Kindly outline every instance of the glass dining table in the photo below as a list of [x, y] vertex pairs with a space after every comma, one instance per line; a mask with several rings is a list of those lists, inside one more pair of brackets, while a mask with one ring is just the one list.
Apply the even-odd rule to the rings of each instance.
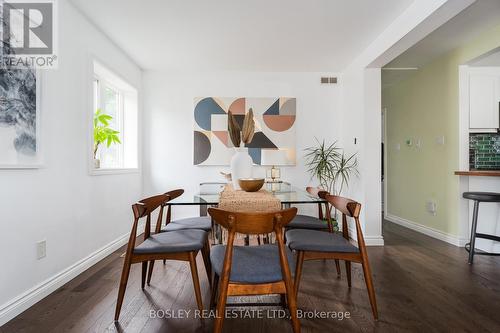
[[[200, 212], [200, 216], [207, 216], [207, 211], [209, 207], [214, 207], [219, 204], [220, 194], [228, 183], [214, 182], [201, 183], [198, 191], [187, 191], [182, 195], [167, 203], [171, 205], [199, 206]], [[266, 182], [262, 187], [281, 201], [282, 208], [288, 208], [295, 204], [316, 204], [326, 202], [324, 199], [311, 195], [305, 190], [295, 187], [289, 183], [285, 182]], [[219, 244], [223, 243], [223, 234], [218, 225], [214, 225], [215, 232], [213, 233], [214, 241]], [[248, 235], [245, 239], [245, 246], [249, 243]], [[270, 240], [269, 234], [265, 239]]]
[[[325, 200], [311, 195], [303, 189], [300, 189], [286, 182], [266, 182], [262, 188], [266, 190], [272, 194], [280, 200], [284, 208], [288, 207], [293, 204], [325, 203]], [[224, 188], [227, 183], [215, 182], [207, 182], [205, 183], [201, 183], [198, 191], [192, 192], [187, 191], [181, 196], [169, 202], [170, 205], [184, 205], [213, 206], [219, 205], [220, 193]]]

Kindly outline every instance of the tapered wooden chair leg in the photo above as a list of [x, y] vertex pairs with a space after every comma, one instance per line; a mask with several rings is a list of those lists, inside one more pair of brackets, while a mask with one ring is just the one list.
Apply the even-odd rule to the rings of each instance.
[[340, 263], [338, 259], [335, 259], [336, 270], [337, 272], [337, 276], [340, 277], [341, 275]]
[[147, 277], [147, 285], [149, 286], [151, 281], [154, 265], [155, 261], [153, 260], [152, 259], [149, 263], [149, 265]]
[[366, 261], [362, 263], [362, 264], [364, 275], [370, 302], [374, 318], [374, 319], [378, 320], [378, 313], [376, 301], [376, 298], [373, 284], [371, 272], [369, 265], [367, 261]]
[[351, 262], [349, 261], [345, 261], [346, 273], [348, 285], [349, 289], [351, 286]]
[[300, 327], [300, 323], [297, 316], [297, 308], [296, 293], [296, 289], [295, 289], [290, 276], [289, 276], [284, 279], [287, 296], [287, 301], [291, 319], [292, 323], [293, 331], [294, 333], [298, 333], [301, 331]]
[[214, 323], [214, 333], [221, 333], [222, 331], [223, 324], [225, 311], [225, 307], [227, 299], [228, 288], [229, 282], [229, 276], [222, 276], [220, 283], [221, 283], [219, 291], [219, 296], [217, 301], [216, 312], [216, 317]]
[[216, 303], [215, 304], [217, 294], [217, 290], [219, 281], [219, 278], [217, 274], [213, 273], [213, 276], [211, 289], [210, 308], [211, 309], [213, 309]]
[[114, 321], [118, 321], [126, 289], [130, 271], [131, 264], [129, 260], [125, 260], [122, 272], [120, 283], [115, 312]]
[[304, 252], [302, 251], [298, 251], [297, 254], [296, 267], [295, 272], [294, 291], [296, 298], [297, 298], [299, 287], [301, 276], [304, 259]]
[[196, 299], [199, 310], [202, 311], [203, 307], [201, 293], [197, 268], [196, 261], [196, 252], [190, 252], [189, 255], [189, 260], [190, 266], [193, 282]]
[[205, 268], [209, 282], [210, 286], [212, 285], [212, 281], [211, 276], [212, 276], [211, 272], [210, 253], [210, 248], [207, 239], [207, 241], [203, 248], [202, 249], [202, 256], [204, 263]]
[[146, 277], [148, 265], [148, 263], [149, 262], [145, 261], [143, 262], [142, 263], [141, 283], [141, 288], [144, 289], [145, 287]]

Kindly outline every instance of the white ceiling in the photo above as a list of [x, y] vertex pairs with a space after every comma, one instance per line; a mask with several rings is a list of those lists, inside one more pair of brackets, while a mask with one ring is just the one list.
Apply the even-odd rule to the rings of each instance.
[[500, 0], [477, 0], [477, 1], [443, 25], [388, 64], [384, 67], [420, 67], [428, 63], [437, 57], [462, 45], [473, 39], [486, 30], [500, 24]]
[[143, 69], [208, 71], [219, 70], [262, 71], [340, 71], [364, 49], [398, 16], [411, 4], [413, 0], [251, 0], [244, 1], [232, 0], [190, 1], [183, 0], [72, 0], [77, 8], [120, 47]]
[[[477, 0], [477, 1], [430, 34], [385, 66], [391, 68], [418, 68], [423, 66], [438, 57], [472, 40], [483, 32], [500, 24], [500, 0]], [[397, 83], [415, 73], [415, 70], [384, 70], [382, 73], [382, 87], [384, 88]]]
[[478, 67], [482, 67], [484, 66], [489, 67], [493, 66], [495, 67], [500, 66], [500, 47], [499, 47], [492, 52], [474, 59], [468, 63], [471, 66]]

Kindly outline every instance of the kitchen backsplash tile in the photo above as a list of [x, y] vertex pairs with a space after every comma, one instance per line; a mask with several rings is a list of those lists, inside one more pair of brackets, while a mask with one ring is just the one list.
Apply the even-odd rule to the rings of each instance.
[[470, 133], [469, 155], [470, 169], [500, 170], [500, 133]]

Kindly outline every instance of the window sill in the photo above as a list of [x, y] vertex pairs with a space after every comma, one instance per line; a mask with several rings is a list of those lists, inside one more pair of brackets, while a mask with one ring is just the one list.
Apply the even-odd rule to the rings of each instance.
[[103, 168], [99, 169], [91, 169], [90, 171], [90, 175], [93, 176], [109, 175], [126, 174], [137, 174], [140, 172], [139, 168]]

